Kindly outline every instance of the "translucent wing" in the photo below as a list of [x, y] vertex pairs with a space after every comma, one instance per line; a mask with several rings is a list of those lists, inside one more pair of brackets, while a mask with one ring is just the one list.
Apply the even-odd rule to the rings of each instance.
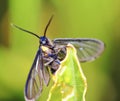
[[63, 38], [59, 38], [52, 41], [54, 42], [54, 43], [58, 45], [67, 45], [69, 43], [73, 44], [77, 50], [77, 54], [80, 62], [84, 62], [88, 61], [93, 60], [97, 57], [103, 52], [104, 48], [104, 43], [101, 41], [96, 39], [84, 38], [79, 39], [81, 38], [72, 39], [74, 38], [65, 38], [61, 39]]
[[37, 53], [34, 61], [30, 71], [28, 77], [25, 88], [25, 97], [26, 101], [35, 101], [35, 99], [37, 99], [40, 95], [42, 91], [44, 84], [47, 85], [48, 85], [50, 77], [49, 74], [49, 72], [45, 66], [44, 68], [42, 53], [41, 54], [41, 49], [39, 49]]

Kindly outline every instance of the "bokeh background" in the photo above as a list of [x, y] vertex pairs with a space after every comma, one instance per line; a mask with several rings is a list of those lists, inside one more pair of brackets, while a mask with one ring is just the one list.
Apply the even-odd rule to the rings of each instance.
[[82, 68], [87, 79], [88, 84], [88, 88], [86, 96], [86, 101], [120, 101], [120, 1], [118, 0], [0, 0], [0, 101], [24, 101], [24, 95], [23, 91], [27, 76], [35, 56], [39, 44], [39, 40], [35, 37], [10, 26], [11, 22], [26, 29], [36, 33], [41, 36], [43, 35], [44, 29], [51, 15], [54, 14], [54, 18], [47, 32], [47, 36], [51, 39], [58, 38], [64, 38], [68, 37], [75, 38], [96, 38], [102, 40], [106, 45], [104, 53], [99, 58], [92, 62], [85, 63], [81, 63]]

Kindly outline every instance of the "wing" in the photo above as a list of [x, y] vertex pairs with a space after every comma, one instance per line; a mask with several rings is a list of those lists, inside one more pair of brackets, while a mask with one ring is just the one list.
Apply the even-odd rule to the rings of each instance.
[[61, 39], [63, 38], [59, 38], [52, 41], [55, 42], [53, 43], [60, 45], [67, 45], [69, 43], [73, 44], [74, 46], [77, 50], [77, 54], [80, 62], [84, 62], [88, 61], [93, 60], [97, 57], [103, 52], [104, 48], [104, 43], [101, 41], [96, 39], [84, 38], [80, 38], [82, 39], [78, 38], [74, 39], [75, 38], [65, 38]]
[[44, 68], [42, 53], [41, 54], [41, 50], [39, 47], [39, 49], [34, 60], [33, 64], [29, 73], [27, 81], [26, 80], [25, 93], [24, 91], [25, 99], [27, 101], [35, 101], [35, 99], [37, 99], [40, 95], [42, 91], [44, 85], [45, 85], [47, 86], [49, 82], [50, 78], [49, 72], [45, 66]]

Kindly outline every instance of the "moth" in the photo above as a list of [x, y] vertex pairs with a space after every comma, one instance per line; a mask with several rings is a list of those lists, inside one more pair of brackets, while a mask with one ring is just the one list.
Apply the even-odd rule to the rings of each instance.
[[49, 26], [53, 18], [53, 15], [52, 15], [47, 24], [44, 31], [44, 35], [43, 36], [39, 36], [36, 34], [30, 31], [24, 29], [16, 25], [12, 25], [15, 27], [21, 30], [33, 35], [39, 39], [39, 47], [37, 52], [33, 63], [29, 73], [28, 76], [26, 83], [24, 92], [25, 100], [28, 101], [34, 101], [41, 95], [43, 88], [44, 84], [47, 87], [50, 81], [50, 71], [53, 75], [56, 72], [60, 65], [60, 62], [65, 58], [66, 54], [66, 47], [68, 43], [69, 43], [73, 44], [77, 51], [77, 54], [80, 62], [85, 62], [93, 60], [96, 58], [103, 52], [104, 48], [104, 43], [101, 41], [97, 39], [83, 38], [57, 38], [51, 41], [51, 40], [46, 37], [46, 33]]

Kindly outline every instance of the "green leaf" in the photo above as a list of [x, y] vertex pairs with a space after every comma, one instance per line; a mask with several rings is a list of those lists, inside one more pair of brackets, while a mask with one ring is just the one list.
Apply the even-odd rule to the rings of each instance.
[[82, 71], [79, 61], [77, 57], [75, 48], [72, 46], [74, 45], [68, 44], [67, 49], [67, 53], [66, 57], [61, 63], [60, 68], [56, 71], [55, 75], [52, 76], [52, 78], [54, 82], [54, 83], [49, 92], [49, 95], [47, 101], [85, 101], [85, 95], [87, 88], [86, 78], [85, 77]]

